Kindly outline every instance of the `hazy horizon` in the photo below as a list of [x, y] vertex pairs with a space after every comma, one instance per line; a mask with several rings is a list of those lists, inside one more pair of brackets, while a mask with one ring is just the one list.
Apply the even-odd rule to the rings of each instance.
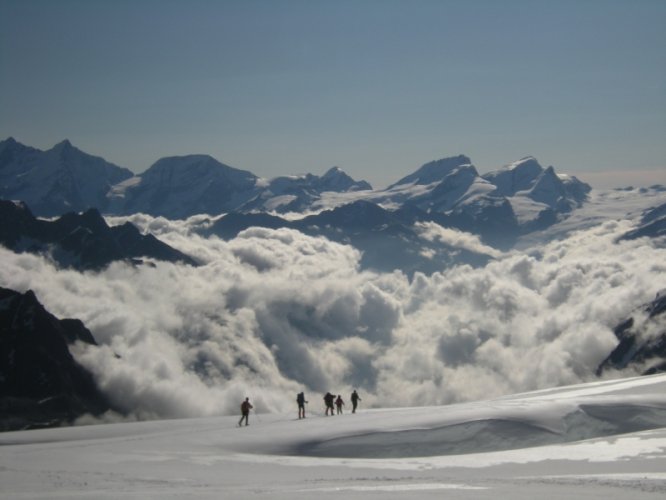
[[45, 150], [66, 137], [83, 150], [140, 173], [161, 157], [194, 153], [210, 154], [221, 162], [266, 177], [312, 172], [319, 175], [334, 165], [380, 189], [431, 160], [466, 153], [482, 174], [529, 155], [560, 172], [575, 175], [598, 188], [666, 183], [666, 30], [666, 3], [655, 0], [525, 1], [337, 1], [169, 1], [142, 0], [135, 2], [0, 0], [0, 137], [10, 137]]

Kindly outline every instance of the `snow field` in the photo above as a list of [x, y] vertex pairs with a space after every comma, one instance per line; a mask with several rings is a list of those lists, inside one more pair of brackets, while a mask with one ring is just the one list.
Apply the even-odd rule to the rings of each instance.
[[663, 498], [666, 486], [666, 375], [578, 385], [450, 406], [362, 410], [353, 415], [322, 417], [316, 409], [300, 422], [294, 414], [250, 414], [250, 426], [238, 428], [236, 416], [94, 425], [0, 434], [0, 498], [94, 498], [98, 499], [127, 498], [332, 498], [343, 494], [348, 498], [482, 498], [627, 498]]

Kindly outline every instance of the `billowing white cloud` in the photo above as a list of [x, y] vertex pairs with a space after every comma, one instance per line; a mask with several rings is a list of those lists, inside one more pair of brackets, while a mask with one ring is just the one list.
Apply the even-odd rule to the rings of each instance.
[[[243, 397], [251, 397], [258, 411], [295, 411], [294, 394], [305, 389], [312, 411], [320, 410], [321, 393], [329, 390], [347, 397], [353, 388], [359, 389], [364, 405], [420, 405], [463, 401], [587, 380], [616, 343], [611, 329], [635, 307], [653, 298], [666, 282], [666, 249], [655, 247], [649, 240], [617, 241], [617, 236], [628, 229], [628, 222], [609, 222], [525, 253], [495, 254], [496, 259], [482, 268], [460, 266], [427, 276], [418, 273], [411, 279], [399, 272], [381, 274], [359, 270], [360, 253], [353, 248], [285, 229], [250, 228], [231, 241], [198, 236], [193, 231], [208, 223], [204, 217], [175, 222], [143, 215], [131, 217], [132, 222], [203, 263], [198, 267], [159, 262], [152, 266], [133, 267], [119, 262], [98, 273], [58, 270], [40, 257], [0, 249], [0, 285], [22, 291], [32, 288], [42, 303], [56, 316], [81, 318], [100, 344], [100, 348], [77, 347], [76, 357], [91, 370], [112, 401], [138, 418], [171, 417], [236, 413]], [[450, 233], [445, 236], [464, 248], [488, 251], [474, 236]]]
[[447, 228], [433, 222], [417, 222], [415, 226], [421, 237], [429, 241], [438, 241], [454, 248], [458, 248], [498, 258], [502, 256], [502, 252], [481, 242], [480, 238], [476, 235], [452, 228]]

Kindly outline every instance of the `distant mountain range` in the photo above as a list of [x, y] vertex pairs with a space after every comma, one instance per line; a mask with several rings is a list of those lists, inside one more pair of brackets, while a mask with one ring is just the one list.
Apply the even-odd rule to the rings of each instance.
[[573, 177], [556, 174], [552, 167], [543, 168], [532, 156], [480, 176], [468, 157], [463, 155], [430, 162], [383, 190], [374, 191], [368, 182], [354, 180], [339, 168], [332, 168], [322, 175], [283, 176], [268, 180], [260, 178], [250, 172], [233, 168], [205, 155], [197, 155], [163, 158], [139, 175], [81, 151], [65, 140], [46, 152], [24, 145], [10, 138], [0, 142], [0, 198], [25, 201], [38, 216], [50, 216], [93, 208], [103, 213], [120, 215], [140, 212], [170, 218], [181, 218], [203, 213], [213, 215], [231, 212], [272, 212], [279, 213], [317, 211], [363, 199], [389, 209], [410, 205], [426, 212], [479, 214], [479, 207], [499, 206], [508, 201], [520, 226], [543, 217], [543, 213], [563, 213], [583, 203], [591, 187]]
[[280, 177], [266, 181], [249, 172], [230, 167], [206, 155], [196, 155], [162, 158], [144, 172], [136, 176], [130, 171], [83, 152], [65, 140], [46, 152], [24, 145], [11, 138], [0, 142], [0, 199], [24, 201], [37, 216], [49, 217], [95, 208], [106, 214], [124, 215], [138, 212], [175, 219], [202, 213], [216, 215], [233, 211], [270, 210], [274, 207], [297, 211], [306, 209], [325, 192], [344, 192], [372, 189], [366, 181], [356, 182], [339, 168], [333, 167], [321, 177], [312, 174]]
[[336, 166], [321, 176], [311, 174], [262, 179], [251, 173], [228, 166], [205, 154], [163, 158], [139, 175], [78, 150], [66, 140], [45, 152], [21, 144], [11, 138], [0, 143], [0, 199], [24, 201], [37, 216], [51, 216], [94, 209], [109, 216], [142, 213], [174, 219], [200, 214], [226, 215], [214, 224], [210, 232], [229, 239], [249, 226], [290, 227], [311, 235], [322, 235], [333, 240], [351, 244], [364, 251], [364, 265], [384, 270], [396, 268], [426, 271], [454, 262], [485, 263], [488, 255], [468, 250], [461, 253], [432, 240], [426, 245], [418, 233], [418, 223], [431, 223], [476, 234], [484, 243], [500, 248], [510, 248], [518, 236], [550, 226], [586, 201], [590, 186], [573, 177], [557, 174], [552, 167], [544, 168], [531, 156], [481, 176], [468, 157], [461, 155], [430, 162], [384, 189], [375, 191], [366, 181], [356, 181]]

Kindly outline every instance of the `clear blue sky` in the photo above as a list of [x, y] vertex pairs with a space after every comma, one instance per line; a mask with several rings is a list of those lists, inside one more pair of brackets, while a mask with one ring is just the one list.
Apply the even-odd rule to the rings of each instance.
[[417, 0], [407, 1], [343, 0], [225, 1], [183, 0], [0, 0], [0, 138], [10, 137], [45, 150], [66, 137], [82, 149], [140, 173], [162, 156], [205, 152], [228, 164], [264, 176], [309, 172], [320, 174], [334, 164], [380, 188], [431, 160], [462, 153], [469, 155], [482, 173], [531, 154], [544, 164], [602, 185], [601, 171], [638, 178], [641, 170], [652, 170], [653, 179], [666, 183], [666, 0]]

